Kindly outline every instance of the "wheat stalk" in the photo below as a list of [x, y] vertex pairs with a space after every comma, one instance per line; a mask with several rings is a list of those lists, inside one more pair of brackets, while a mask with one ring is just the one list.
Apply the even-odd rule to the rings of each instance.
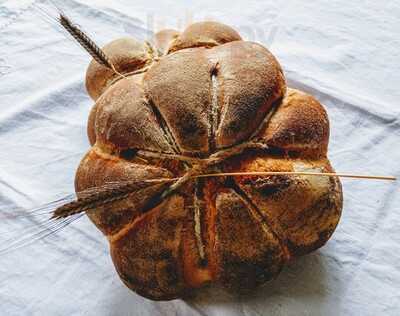
[[300, 175], [315, 176], [338, 177], [394, 181], [397, 179], [392, 176], [380, 176], [362, 175], [339, 173], [309, 172], [281, 171], [268, 171], [266, 172], [234, 172], [212, 173], [194, 175], [189, 172], [181, 177], [169, 178], [151, 179], [139, 181], [114, 182], [79, 192], [80, 198], [57, 208], [52, 214], [52, 218], [59, 219], [64, 218], [102, 206], [124, 199], [134, 193], [138, 193], [143, 189], [149, 187], [153, 183], [158, 184], [170, 182], [177, 182], [161, 194], [162, 198], [174, 191], [184, 183], [190, 179], [210, 177], [237, 176], [261, 176], [284, 175]]
[[231, 172], [219, 173], [201, 174], [190, 177], [193, 178], [217, 177], [226, 176], [261, 176], [284, 175], [300, 175], [313, 176], [334, 177], [351, 178], [360, 179], [383, 180], [389, 181], [393, 181], [398, 180], [393, 176], [366, 175], [355, 174], [339, 173], [320, 172], [286, 171], [268, 171], [264, 172]]
[[104, 66], [112, 70], [112, 71], [120, 76], [125, 77], [120, 73], [118, 72], [111, 61], [101, 48], [85, 33], [77, 26], [64, 14], [60, 12], [59, 22], [70, 35], [90, 54], [99, 64]]

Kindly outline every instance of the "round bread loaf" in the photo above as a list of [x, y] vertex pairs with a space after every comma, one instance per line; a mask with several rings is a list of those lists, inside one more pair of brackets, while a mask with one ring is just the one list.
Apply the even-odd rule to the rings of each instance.
[[[76, 173], [76, 190], [78, 195], [84, 190], [111, 182], [180, 177], [211, 172], [296, 171], [334, 172], [327, 157], [329, 126], [327, 114], [319, 102], [307, 93], [287, 88], [281, 67], [273, 55], [262, 45], [242, 40], [237, 32], [228, 26], [213, 22], [191, 24], [183, 33], [167, 29], [155, 35], [153, 46], [125, 38], [112, 42], [103, 49], [118, 71], [127, 77], [120, 78], [93, 60], [87, 70], [86, 83], [89, 94], [96, 102], [89, 116], [88, 133], [92, 147], [83, 159]], [[108, 238], [114, 265], [124, 283], [139, 294], [155, 300], [166, 300], [181, 297], [212, 282], [236, 291], [248, 291], [276, 276], [288, 261], [321, 247], [331, 236], [339, 220], [342, 207], [341, 184], [337, 178], [295, 175], [274, 176], [234, 176], [188, 179], [177, 185], [162, 183], [145, 188], [141, 193], [87, 213], [91, 220]]]

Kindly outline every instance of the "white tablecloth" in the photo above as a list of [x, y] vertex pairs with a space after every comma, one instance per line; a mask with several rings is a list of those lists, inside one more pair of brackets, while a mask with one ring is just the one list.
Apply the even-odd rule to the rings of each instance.
[[[344, 207], [341, 221], [332, 239], [322, 249], [287, 266], [278, 278], [248, 297], [234, 297], [219, 290], [210, 289], [187, 301], [153, 302], [134, 294], [122, 284], [113, 268], [106, 240], [85, 216], [57, 235], [0, 257], [0, 315], [400, 315], [400, 195], [398, 183], [349, 180], [343, 179]], [[255, 1], [221, 1], [68, 0], [57, 3], [101, 45], [116, 38], [129, 35], [143, 40], [153, 31], [164, 26], [180, 28], [191, 21], [213, 19], [235, 26], [245, 38], [263, 43], [277, 56], [285, 71], [289, 84], [313, 94], [326, 106], [331, 122], [330, 157], [336, 171], [400, 176], [400, 1], [300, 1], [273, 0]], [[35, 11], [31, 1], [0, 0], [0, 209], [3, 214], [17, 208], [31, 208], [73, 192], [74, 172], [82, 156], [89, 146], [86, 135], [86, 122], [92, 102], [85, 91], [84, 78], [89, 57]], [[11, 230], [14, 235], [25, 234], [35, 227], [34, 219], [23, 217], [13, 221], [0, 219], [0, 244], [4, 246], [5, 235], [1, 232]]]

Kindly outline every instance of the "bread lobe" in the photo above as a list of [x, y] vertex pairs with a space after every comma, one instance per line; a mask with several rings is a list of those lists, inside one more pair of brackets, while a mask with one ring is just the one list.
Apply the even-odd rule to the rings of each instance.
[[[117, 71], [123, 74], [138, 70], [142, 68], [151, 61], [152, 57], [147, 46], [143, 43], [139, 42], [132, 38], [121, 38], [111, 42], [103, 47], [102, 49], [114, 66]], [[96, 101], [100, 96], [119, 76], [110, 69], [100, 65], [97, 61], [92, 60], [86, 72], [86, 89], [93, 100]]]
[[299, 151], [314, 151], [315, 154], [326, 155], [329, 138], [329, 122], [327, 114], [322, 105], [312, 96], [295, 89], [288, 89], [287, 93], [284, 98], [278, 109], [271, 118], [268, 123], [268, 127], [261, 136], [265, 140], [267, 144], [288, 150]]
[[235, 30], [228, 26], [217, 22], [208, 21], [202, 22], [194, 23], [188, 26], [171, 44], [169, 48], [169, 53], [188, 48], [199, 47], [212, 47], [224, 44], [229, 42], [242, 40], [240, 36]]

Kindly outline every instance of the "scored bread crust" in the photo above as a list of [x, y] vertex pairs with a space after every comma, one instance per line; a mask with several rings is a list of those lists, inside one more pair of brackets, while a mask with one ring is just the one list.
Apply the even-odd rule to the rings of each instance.
[[[334, 172], [327, 157], [329, 123], [326, 111], [316, 99], [306, 93], [286, 87], [284, 75], [278, 62], [268, 50], [259, 44], [245, 41], [230, 27], [214, 22], [194, 23], [182, 32], [167, 30], [157, 33], [150, 47], [127, 38], [109, 43], [104, 50], [120, 73], [128, 74], [126, 78], [118, 78], [109, 70], [92, 61], [87, 71], [86, 84], [90, 95], [96, 102], [89, 115], [88, 134], [92, 147], [82, 160], [76, 174], [75, 185], [78, 196], [87, 189], [111, 182], [180, 177], [200, 166], [190, 161], [204, 161], [222, 154], [223, 159], [203, 172], [301, 171]], [[340, 181], [336, 178], [296, 175], [245, 176], [192, 179], [148, 208], [149, 202], [170, 188], [168, 182], [149, 187], [136, 195], [86, 213], [95, 225], [107, 236], [114, 265], [124, 283], [139, 294], [155, 300], [167, 300], [185, 296], [194, 289], [213, 283], [238, 291], [248, 291], [276, 276], [288, 261], [321, 247], [331, 236], [339, 220], [342, 207], [342, 193]], [[263, 144], [262, 149], [250, 147], [252, 143]], [[169, 157], [188, 157], [185, 161]], [[139, 157], [138, 151], [150, 155]]]

